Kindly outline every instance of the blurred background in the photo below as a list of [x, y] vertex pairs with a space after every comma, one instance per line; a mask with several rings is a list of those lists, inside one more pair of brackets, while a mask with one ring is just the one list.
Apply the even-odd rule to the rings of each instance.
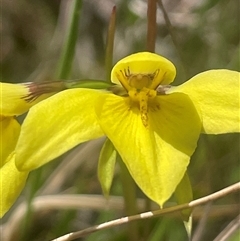
[[[9, 240], [33, 241], [50, 240], [66, 233], [83, 229], [113, 219], [126, 215], [122, 198], [122, 183], [117, 164], [111, 195], [120, 197], [108, 202], [104, 200], [99, 182], [97, 178], [97, 163], [100, 149], [104, 140], [100, 139], [79, 146], [60, 157], [56, 160], [31, 173], [24, 191], [16, 203], [2, 221], [3, 231], [9, 234]], [[239, 1], [227, 0], [164, 0], [163, 3], [173, 26], [173, 31], [177, 45], [173, 43], [160, 8], [157, 12], [158, 30], [156, 44], [156, 52], [170, 59], [177, 68], [177, 76], [174, 85], [182, 83], [196, 74], [209, 69], [225, 68], [239, 71], [240, 65], [240, 46], [239, 42], [240, 32], [240, 14]], [[23, 0], [1, 0], [1, 53], [0, 57], [1, 65], [1, 81], [15, 83], [31, 81], [39, 81], [54, 80], [64, 38], [66, 33], [71, 12], [72, 0], [37, 0], [33, 1]], [[115, 41], [113, 57], [114, 63], [123, 57], [132, 53], [146, 50], [147, 20], [147, 0], [86, 0], [82, 2], [77, 45], [70, 79], [90, 78], [101, 79], [106, 78], [104, 64], [107, 28], [113, 5], [117, 6], [117, 15]], [[194, 199], [205, 196], [239, 181], [240, 177], [240, 134], [227, 134], [225, 135], [201, 135], [197, 149], [192, 158], [188, 171], [193, 187]], [[195, 210], [193, 217], [193, 234], [199, 230], [199, 222], [207, 215], [199, 240], [214, 240], [220, 233], [239, 213], [240, 193], [235, 193], [221, 199], [206, 208], [201, 206]], [[173, 215], [164, 217], [148, 220], [138, 221], [142, 241], [161, 241], [188, 240], [182, 221]], [[101, 231], [78, 240], [95, 241], [108, 240], [113, 241], [130, 240], [129, 236], [128, 225], [125, 225]], [[23, 203], [31, 200], [33, 196], [39, 197], [44, 195], [56, 195], [51, 199], [40, 199], [36, 210], [24, 211]], [[61, 205], [54, 204], [58, 196], [62, 194], [77, 194], [84, 201], [76, 203], [62, 201]], [[146, 210], [144, 195], [138, 189], [139, 205], [139, 212]], [[228, 239], [235, 241], [240, 240], [239, 232]], [[153, 209], [158, 208], [153, 205]]]

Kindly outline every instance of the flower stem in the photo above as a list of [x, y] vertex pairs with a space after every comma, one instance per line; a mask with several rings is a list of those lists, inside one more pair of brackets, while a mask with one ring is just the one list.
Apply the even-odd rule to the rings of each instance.
[[[120, 175], [121, 175], [121, 179], [123, 191], [124, 200], [126, 213], [128, 215], [132, 215], [138, 213], [136, 198], [136, 186], [134, 182], [125, 165], [120, 157], [118, 158], [121, 170]], [[132, 222], [128, 227], [128, 231], [129, 241], [139, 241], [138, 230], [138, 223], [136, 222]]]
[[156, 20], [157, 2], [156, 0], [148, 0], [148, 4], [147, 17], [148, 19], [147, 24], [147, 51], [151, 52], [155, 52], [155, 46], [157, 30]]
[[75, 46], [77, 41], [78, 33], [79, 19], [82, 2], [81, 0], [74, 0], [73, 3], [73, 10], [71, 15], [70, 24], [67, 34], [66, 33], [66, 38], [64, 42], [63, 47], [61, 54], [59, 63], [56, 75], [58, 79], [65, 79], [69, 77], [71, 72], [72, 64], [74, 56]]
[[110, 18], [108, 29], [106, 45], [105, 62], [106, 78], [107, 82], [111, 82], [111, 76], [112, 62], [113, 56], [114, 38], [115, 32], [116, 14], [116, 6], [114, 6], [112, 10], [112, 12]]

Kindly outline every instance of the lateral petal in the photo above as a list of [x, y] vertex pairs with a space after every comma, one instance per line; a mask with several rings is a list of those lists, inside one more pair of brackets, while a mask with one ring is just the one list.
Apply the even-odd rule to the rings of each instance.
[[191, 155], [195, 149], [200, 132], [201, 125], [199, 117], [190, 99], [186, 95], [179, 93], [169, 95], [156, 97], [160, 109], [149, 108], [149, 127], [147, 128], [143, 125], [139, 109], [131, 106], [130, 99], [113, 95], [109, 95], [103, 99], [99, 100], [96, 110], [99, 120], [100, 125], [119, 153], [133, 178], [146, 195], [156, 202], [161, 206], [172, 194], [185, 173]]
[[97, 98], [105, 95], [107, 93], [101, 91], [85, 89], [73, 89], [69, 90], [66, 90], [47, 99], [32, 107], [29, 112], [22, 126], [18, 142], [16, 148], [16, 164], [19, 170], [31, 170], [39, 167], [59, 156], [72, 148], [78, 144], [104, 135], [96, 119], [94, 108], [94, 104]]
[[4, 166], [0, 168], [0, 198], [0, 217], [2, 217], [10, 208], [16, 200], [19, 195], [24, 187], [25, 185], [26, 180], [28, 176], [28, 172], [19, 172], [16, 167], [15, 164], [15, 155], [11, 154], [8, 159], [8, 160]]
[[203, 122], [202, 132], [209, 134], [217, 134], [233, 132], [240, 132], [240, 73], [236, 71], [226, 70], [223, 69], [219, 70], [212, 70], [201, 73], [195, 76], [188, 81], [181, 85], [170, 89], [168, 93], [177, 92], [181, 92], [187, 94], [191, 99], [198, 110]]
[[16, 119], [12, 117], [0, 117], [0, 162], [0, 167], [2, 167], [5, 163], [6, 160], [9, 155], [9, 154], [13, 152], [20, 132], [20, 126]]

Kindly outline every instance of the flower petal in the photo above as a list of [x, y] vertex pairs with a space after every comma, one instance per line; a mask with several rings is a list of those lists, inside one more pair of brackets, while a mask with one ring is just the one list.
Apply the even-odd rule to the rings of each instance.
[[1, 197], [0, 208], [0, 217], [1, 217], [8, 211], [15, 201], [21, 192], [25, 184], [26, 180], [28, 176], [28, 172], [19, 172], [16, 167], [15, 164], [15, 155], [11, 154], [8, 159], [8, 160], [4, 166], [0, 169], [0, 179], [1, 183], [0, 188]]
[[97, 98], [105, 95], [105, 92], [95, 90], [83, 89], [70, 89], [72, 90], [67, 90], [53, 96], [43, 101], [31, 108], [22, 126], [20, 136], [16, 148], [16, 165], [21, 170], [31, 170], [39, 167], [69, 150], [78, 144], [104, 135], [95, 117], [94, 104]]
[[132, 176], [136, 182], [146, 195], [156, 202], [161, 206], [172, 194], [185, 173], [191, 155], [195, 149], [200, 132], [201, 125], [199, 117], [190, 99], [184, 94], [179, 93], [170, 95], [160, 96], [157, 99], [161, 110], [149, 109], [149, 127], [147, 128], [143, 125], [140, 112], [138, 108], [130, 107], [128, 98], [110, 95], [99, 101], [96, 110], [101, 126], [108, 137], [112, 142], [124, 161]]
[[18, 137], [20, 132], [20, 126], [16, 119], [12, 117], [1, 117], [0, 120], [0, 128], [1, 130], [0, 135], [1, 140], [0, 138], [0, 167], [3, 166], [7, 158], [13, 151], [17, 142]]
[[56, 92], [62, 89], [50, 87], [52, 82], [40, 83], [29, 82], [27, 83], [19, 84], [1, 83], [0, 81], [0, 116], [11, 116], [20, 115], [28, 111], [30, 107], [44, 99], [50, 96]]
[[155, 87], [161, 83], [162, 84], [167, 84], [171, 83], [174, 79], [176, 74], [176, 70], [174, 65], [167, 59], [161, 56], [154, 53], [146, 52], [140, 52], [128, 56], [122, 59], [118, 62], [116, 64], [113, 68], [111, 74], [111, 79], [113, 83], [120, 84], [118, 77], [118, 73], [123, 73], [126, 71], [130, 71], [126, 73], [132, 75], [138, 74], [136, 75], [143, 74], [152, 74], [156, 72], [156, 71], [159, 72], [159, 76], [161, 76], [160, 80]]
[[192, 100], [194, 104], [199, 111], [199, 115], [201, 115], [203, 123], [203, 132], [210, 134], [216, 134], [232, 132], [240, 132], [240, 73], [235, 71], [225, 70], [211, 70], [199, 74], [195, 76], [188, 81], [181, 85], [177, 87], [171, 88], [169, 92], [182, 92], [188, 95]]

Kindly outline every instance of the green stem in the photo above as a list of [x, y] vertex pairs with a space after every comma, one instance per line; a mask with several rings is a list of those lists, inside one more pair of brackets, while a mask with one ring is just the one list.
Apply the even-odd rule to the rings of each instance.
[[[136, 186], [124, 163], [123, 162], [120, 157], [118, 158], [121, 169], [120, 176], [121, 174], [121, 179], [123, 191], [123, 194], [125, 203], [125, 207], [126, 213], [128, 216], [131, 215], [138, 213], [137, 204], [136, 199], [137, 201], [136, 194]], [[138, 228], [138, 223], [136, 222], [132, 222], [134, 223], [129, 223], [128, 227], [128, 231], [129, 241], [139, 241]]]
[[[157, 32], [157, 23], [156, 19], [157, 9], [157, 0], [148, 0], [147, 19], [148, 19], [147, 24], [147, 51], [155, 53], [155, 47]], [[150, 226], [150, 222], [148, 221], [146, 221], [143, 228], [143, 238], [147, 240], [147, 238], [149, 235], [151, 227]], [[145, 209], [146, 210], [150, 210], [151, 203], [150, 198], [149, 200], [146, 196]]]
[[64, 42], [63, 47], [61, 54], [58, 68], [57, 73], [57, 78], [60, 79], [65, 79], [69, 77], [71, 71], [74, 54], [75, 50], [75, 46], [77, 41], [78, 33], [79, 19], [82, 2], [81, 0], [73, 0], [73, 10], [71, 16], [70, 22], [70, 26], [66, 35], [66, 38]]
[[97, 80], [85, 79], [83, 80], [68, 80], [64, 81], [63, 85], [68, 89], [77, 88], [82, 88], [99, 89], [107, 89], [115, 85], [102, 80]]
[[148, 0], [147, 19], [148, 17], [147, 34], [147, 51], [154, 52], [155, 52], [155, 46], [157, 30], [156, 18], [157, 2], [156, 0]]
[[31, 227], [33, 215], [32, 217], [32, 203], [36, 193], [39, 188], [42, 174], [42, 170], [41, 168], [37, 170], [36, 169], [33, 175], [31, 175], [29, 179], [32, 180], [28, 183], [30, 183], [30, 187], [29, 194], [28, 192], [26, 203], [27, 201], [27, 210], [25, 214], [25, 216], [21, 225], [21, 235], [20, 233], [21, 238], [18, 240], [27, 240], [28, 233]]
[[105, 65], [106, 73], [106, 80], [109, 82], [111, 82], [111, 76], [112, 62], [113, 56], [114, 38], [115, 32], [116, 14], [116, 6], [114, 6], [112, 10], [112, 11], [108, 28], [108, 31], [106, 45]]

